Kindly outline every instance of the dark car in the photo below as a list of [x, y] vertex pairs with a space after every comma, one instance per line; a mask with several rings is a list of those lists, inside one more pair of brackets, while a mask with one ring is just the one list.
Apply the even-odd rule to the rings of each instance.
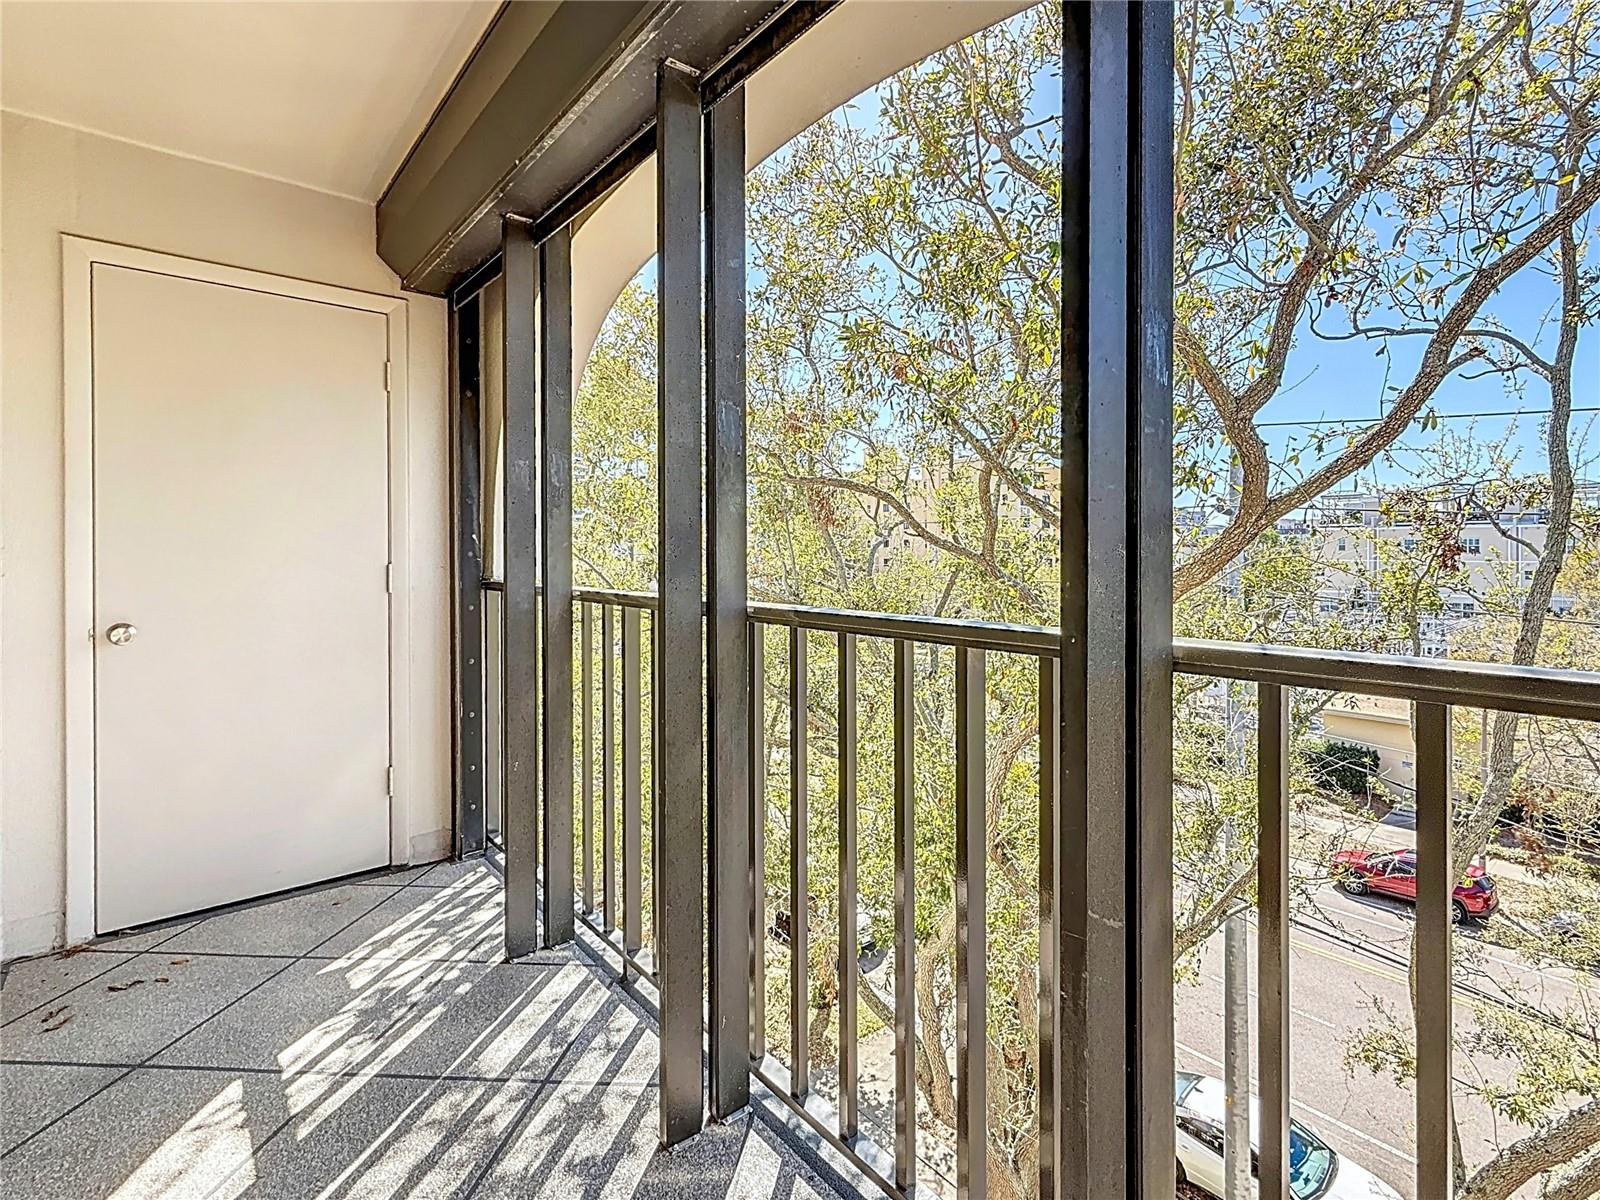
[[[1417, 893], [1416, 865], [1417, 858], [1415, 849], [1388, 851], [1347, 849], [1336, 852], [1333, 861], [1333, 875], [1341, 889], [1352, 895], [1371, 893], [1390, 896], [1415, 902]], [[1499, 908], [1498, 890], [1494, 881], [1477, 864], [1469, 867], [1467, 878], [1454, 886], [1451, 917], [1457, 923], [1469, 919], [1483, 921]]]

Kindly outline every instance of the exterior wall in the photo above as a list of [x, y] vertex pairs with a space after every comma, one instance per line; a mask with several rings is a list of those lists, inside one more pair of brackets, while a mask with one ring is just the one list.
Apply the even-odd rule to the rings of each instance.
[[1321, 713], [1325, 736], [1332, 740], [1350, 743], [1377, 750], [1379, 754], [1379, 775], [1387, 784], [1405, 794], [1414, 794], [1416, 782], [1415, 747], [1409, 722], [1408, 707], [1404, 702], [1370, 697], [1341, 697]]
[[[0, 580], [0, 957], [39, 953], [60, 944], [65, 903], [62, 612], [63, 607], [62, 234], [67, 233], [328, 284], [394, 294], [397, 281], [376, 255], [373, 206], [6, 112], [0, 135], [0, 228], [5, 270], [0, 285], [0, 532], [4, 568]], [[445, 307], [437, 300], [411, 296], [408, 311], [411, 559], [410, 831], [413, 860], [440, 857], [450, 840], [449, 523]], [[152, 347], [152, 354], [183, 352], [177, 347]]]

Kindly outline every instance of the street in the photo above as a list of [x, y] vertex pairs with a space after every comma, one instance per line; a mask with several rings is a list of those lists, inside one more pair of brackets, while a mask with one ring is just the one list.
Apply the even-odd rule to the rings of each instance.
[[[1291, 938], [1291, 1087], [1293, 1114], [1342, 1154], [1363, 1165], [1407, 1197], [1414, 1196], [1414, 1098], [1410, 1088], [1358, 1065], [1352, 1073], [1345, 1065], [1346, 1051], [1356, 1033], [1376, 1018], [1374, 999], [1410, 1025], [1405, 959], [1413, 914], [1409, 906], [1377, 897], [1350, 897], [1330, 886], [1317, 891], [1317, 917], [1299, 921]], [[1509, 951], [1483, 943], [1470, 925], [1457, 934], [1479, 942], [1474, 968], [1458, 981], [1453, 1013], [1458, 1031], [1472, 1027], [1472, 1006], [1492, 1002], [1484, 997], [1518, 994], [1545, 1011], [1553, 1011], [1575, 994], [1577, 984], [1569, 973], [1553, 968], [1537, 969]], [[1175, 998], [1178, 1067], [1221, 1076], [1223, 1053], [1223, 933], [1217, 932], [1202, 951], [1199, 981], [1178, 986]], [[1468, 1165], [1479, 1164], [1526, 1130], [1497, 1119], [1481, 1102], [1458, 1096], [1458, 1119]], [[1469, 1060], [1457, 1052], [1456, 1078], [1507, 1078], [1505, 1063]], [[1252, 1059], [1255, 1051], [1255, 929], [1250, 930]]]

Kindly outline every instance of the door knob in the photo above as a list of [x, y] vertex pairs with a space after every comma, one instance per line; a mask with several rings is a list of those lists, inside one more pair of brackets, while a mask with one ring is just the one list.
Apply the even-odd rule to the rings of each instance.
[[106, 631], [107, 640], [112, 644], [118, 646], [128, 644], [137, 636], [138, 630], [132, 623], [120, 622], [112, 625]]

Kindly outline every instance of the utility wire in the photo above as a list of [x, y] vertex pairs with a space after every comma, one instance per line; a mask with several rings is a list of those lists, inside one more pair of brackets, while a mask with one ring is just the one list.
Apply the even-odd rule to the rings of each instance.
[[[1298, 420], [1262, 421], [1256, 423], [1257, 428], [1286, 427], [1316, 428], [1332, 425], [1365, 425], [1374, 423], [1378, 418], [1368, 417], [1351, 417], [1347, 418], [1322, 418], [1314, 421]], [[1470, 413], [1449, 413], [1437, 412], [1433, 414], [1438, 420], [1452, 420], [1544, 415], [1550, 415], [1552, 410], [1501, 410]], [[1600, 406], [1582, 406], [1571, 408], [1570, 413], [1600, 413]]]

